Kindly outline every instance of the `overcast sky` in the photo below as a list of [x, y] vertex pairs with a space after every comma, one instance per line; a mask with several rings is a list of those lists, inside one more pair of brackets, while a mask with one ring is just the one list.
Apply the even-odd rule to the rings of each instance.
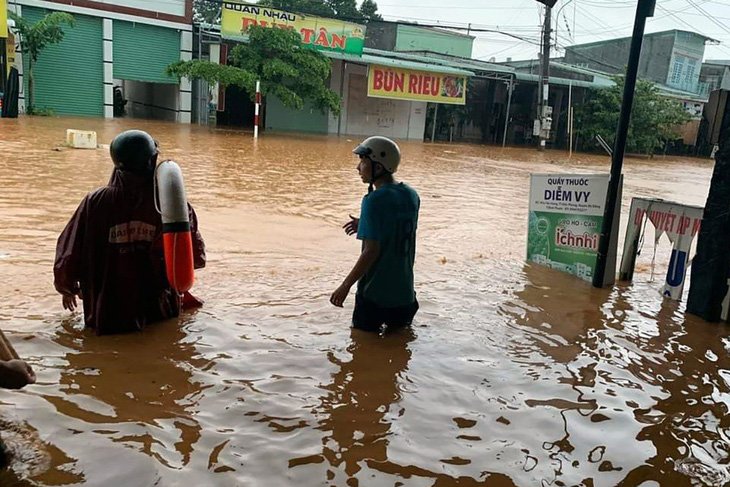
[[[508, 56], [516, 60], [533, 58], [537, 56], [543, 6], [534, 0], [378, 0], [378, 9], [385, 20], [406, 20], [434, 24], [439, 23], [466, 26], [469, 22], [475, 27], [497, 30], [517, 36], [521, 39], [495, 33], [472, 33], [475, 37], [473, 57], [488, 60], [493, 56], [498, 61], [504, 61]], [[631, 35], [637, 0], [558, 0], [553, 12], [553, 24], [557, 31], [558, 46], [589, 42]], [[657, 0], [656, 15], [647, 22], [647, 33], [673, 29], [690, 30], [720, 41], [720, 45], [706, 45], [705, 59], [730, 59], [730, 0]]]

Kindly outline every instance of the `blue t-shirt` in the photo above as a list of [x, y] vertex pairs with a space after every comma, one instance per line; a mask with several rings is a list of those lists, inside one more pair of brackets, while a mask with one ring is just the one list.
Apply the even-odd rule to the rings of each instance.
[[358, 283], [357, 294], [382, 307], [396, 307], [410, 305], [415, 300], [413, 267], [415, 258], [416, 236], [420, 198], [414, 190], [404, 183], [384, 185], [363, 198], [357, 237], [361, 240], [377, 240], [380, 245], [380, 257]]

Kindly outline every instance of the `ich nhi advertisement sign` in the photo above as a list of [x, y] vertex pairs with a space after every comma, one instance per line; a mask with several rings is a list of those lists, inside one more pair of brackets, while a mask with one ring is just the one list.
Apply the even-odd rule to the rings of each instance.
[[369, 67], [367, 96], [372, 97], [405, 100], [418, 100], [439, 103], [463, 105], [466, 103], [466, 93], [467, 81], [465, 76], [436, 73], [425, 71], [411, 70], [372, 65]]
[[608, 186], [609, 175], [555, 174], [531, 174], [527, 250], [527, 260], [569, 273], [590, 282], [594, 273]]
[[303, 43], [318, 50], [341, 52], [361, 56], [364, 48], [366, 27], [358, 24], [331, 19], [303, 15], [260, 6], [230, 2], [224, 2], [222, 6], [221, 33], [222, 37], [228, 39], [246, 41], [248, 26], [255, 25], [265, 27], [294, 29], [301, 35]]

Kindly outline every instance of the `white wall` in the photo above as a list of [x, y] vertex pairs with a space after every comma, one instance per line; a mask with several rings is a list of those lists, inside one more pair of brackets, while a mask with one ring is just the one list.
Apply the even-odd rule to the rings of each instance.
[[104, 117], [108, 119], [114, 118], [113, 107], [113, 103], [114, 99], [113, 94], [114, 83], [113, 76], [113, 23], [111, 19], [103, 19], [103, 32], [102, 36], [103, 40], [103, 65], [104, 76], [103, 80], [104, 86]]
[[[19, 93], [18, 106], [19, 114], [24, 114], [26, 106], [25, 97], [24, 68], [23, 59], [23, 55], [21, 51], [20, 36], [14, 29], [10, 29], [13, 31], [15, 44], [15, 62], [14, 66], [18, 69], [19, 75]], [[8, 4], [8, 12], [12, 12], [19, 16], [22, 16], [22, 7], [16, 3]], [[3, 75], [7, 75], [5, 72]]]
[[730, 89], [730, 68], [725, 68], [723, 72], [723, 74], [721, 82], [719, 87], [717, 88], [724, 89]]
[[[331, 111], [329, 112], [328, 129], [329, 133], [338, 134], [338, 121], [344, 122], [346, 115], [346, 99], [341, 91], [340, 81], [341, 77], [343, 64], [348, 64], [340, 60], [336, 60], [332, 59], [332, 71], [330, 81], [330, 89], [339, 95], [340, 95], [341, 101], [342, 113], [341, 118], [334, 115]], [[343, 93], [345, 88], [342, 87]]]
[[682, 104], [686, 111], [693, 117], [697, 118], [702, 116], [704, 109], [704, 103], [695, 101], [683, 101]]
[[[8, 5], [9, 10], [20, 9], [21, 5], [36, 7], [82, 15], [101, 17], [109, 19], [140, 23], [176, 29], [182, 31], [192, 32], [192, 25], [180, 22], [163, 21], [158, 18], [151, 18], [113, 12], [108, 11], [97, 8], [80, 7], [76, 5], [69, 5], [53, 1], [41, 0], [11, 0], [14, 2]], [[165, 5], [168, 11], [162, 13], [170, 13], [179, 11], [170, 7], [177, 7], [179, 3], [183, 5], [182, 12], [178, 15], [184, 15], [184, 0], [105, 0], [96, 3], [110, 3], [127, 6], [133, 3], [138, 7], [154, 12], [157, 7], [149, 6], [155, 4]]]
[[427, 104], [426, 102], [410, 102], [410, 119], [408, 137], [409, 139], [420, 140], [424, 140], [424, 135], [426, 122]]
[[[367, 66], [350, 63], [345, 63], [344, 78], [341, 95], [342, 111], [341, 120], [330, 114], [328, 128], [330, 133], [338, 133], [338, 126], [342, 135], [380, 135], [402, 139], [411, 139], [422, 140], [424, 135], [426, 116], [426, 102], [396, 100], [367, 97]], [[334, 61], [330, 89], [340, 94], [340, 81], [342, 70], [342, 61]]]
[[[178, 89], [179, 95], [176, 107], [178, 110], [177, 121], [181, 123], [190, 124], [192, 117], [192, 82], [187, 78], [181, 78]], [[180, 34], [180, 60], [184, 61], [188, 61], [192, 60], [192, 52], [193, 36], [191, 31], [182, 31]]]
[[154, 12], [164, 13], [179, 16], [185, 16], [185, 0], [93, 0], [97, 3], [117, 5], [132, 8]]

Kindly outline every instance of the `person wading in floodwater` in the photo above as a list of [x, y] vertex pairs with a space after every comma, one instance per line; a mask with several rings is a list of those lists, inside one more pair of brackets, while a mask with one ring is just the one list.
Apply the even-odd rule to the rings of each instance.
[[[24, 361], [17, 359], [3, 360], [0, 360], [0, 388], [9, 389], [20, 389], [27, 385], [36, 383], [36, 377], [35, 373], [29, 364]], [[1, 436], [0, 438], [0, 469], [7, 469], [10, 459], [10, 453]]]
[[356, 234], [362, 245], [360, 257], [342, 284], [331, 294], [330, 303], [341, 308], [354, 282], [358, 283], [352, 322], [355, 328], [370, 331], [399, 328], [410, 324], [419, 307], [414, 290], [414, 265], [418, 216], [420, 201], [418, 194], [409, 186], [394, 179], [393, 174], [397, 171], [401, 158], [400, 150], [396, 143], [387, 138], [376, 136], [365, 140], [352, 151], [360, 157], [358, 171], [363, 182], [369, 184], [369, 193], [362, 199], [360, 218], [352, 217], [343, 227], [348, 235]]
[[[131, 130], [120, 134], [111, 142], [110, 151], [115, 167], [108, 185], [86, 196], [58, 239], [54, 268], [55, 288], [61, 294], [64, 308], [73, 311], [77, 306], [76, 295], [81, 296], [83, 303], [85, 324], [101, 335], [128, 332], [142, 329], [146, 324], [179, 316], [182, 307], [191, 307], [201, 304], [187, 293], [183, 299], [171, 288], [166, 277], [162, 237], [162, 219], [155, 206], [154, 173], [159, 153], [156, 142], [145, 131]], [[192, 207], [188, 205], [191, 228], [195, 268], [203, 268], [206, 262], [204, 242], [198, 230], [197, 217]]]

